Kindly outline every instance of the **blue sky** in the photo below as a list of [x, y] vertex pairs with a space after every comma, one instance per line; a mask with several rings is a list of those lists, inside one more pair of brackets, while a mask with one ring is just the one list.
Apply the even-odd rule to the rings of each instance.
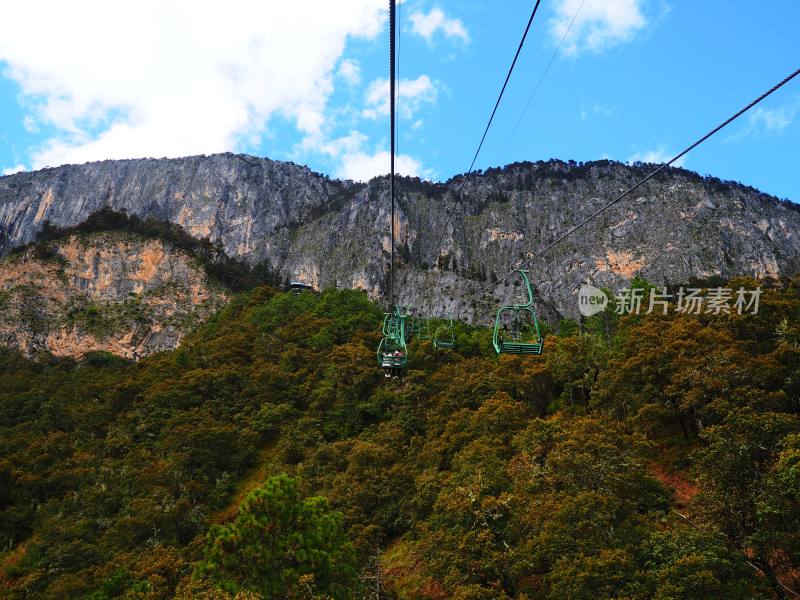
[[[108, 158], [176, 156], [231, 151], [294, 161], [333, 176], [363, 179], [388, 171], [386, 3], [382, 0], [259, 2], [231, 0], [222, 13], [214, 2], [144, 2], [35, 2], [8, 4], [0, 25], [0, 173]], [[800, 66], [800, 3], [790, 0], [757, 3], [727, 0], [544, 0], [478, 163], [478, 168], [550, 158], [657, 162], [668, 158]], [[439, 180], [466, 171], [534, 2], [525, 0], [406, 0], [400, 7], [400, 171]], [[781, 197], [800, 202], [800, 77], [684, 159], [685, 168], [750, 185]], [[523, 109], [574, 16], [573, 24], [524, 116]]]

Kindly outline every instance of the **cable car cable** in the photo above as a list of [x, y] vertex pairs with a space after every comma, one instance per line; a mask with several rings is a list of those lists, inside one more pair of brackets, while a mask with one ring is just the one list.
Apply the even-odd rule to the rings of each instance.
[[524, 108], [514, 126], [498, 156], [495, 162], [499, 164], [502, 156], [510, 143], [540, 87], [542, 83], [559, 54], [565, 40], [572, 28], [586, 1], [582, 0], [577, 10], [574, 14], [560, 41], [535, 86]]
[[390, 266], [390, 278], [388, 294], [389, 304], [388, 309], [384, 316], [383, 325], [381, 331], [383, 336], [377, 348], [376, 355], [378, 365], [385, 370], [387, 378], [405, 369], [408, 359], [405, 330], [405, 321], [408, 316], [403, 307], [395, 305], [394, 241], [395, 233], [395, 143], [396, 115], [395, 80], [396, 0], [389, 0], [389, 41], [390, 47], [389, 56], [390, 90], [390, 133], [391, 137], [390, 150], [390, 175], [391, 221], [390, 229], [391, 241]]
[[[396, 48], [396, 102], [398, 106], [400, 104], [401, 88], [400, 64], [401, 54], [401, 27], [400, 27], [402, 20], [401, 16], [402, 10], [402, 1], [396, 8], [397, 13]], [[395, 117], [395, 130], [396, 134], [395, 151], [399, 156], [400, 151], [399, 146], [399, 126], [400, 116], [398, 111]]]
[[522, 49], [527, 36], [541, 1], [537, 0], [532, 11], [508, 72], [478, 146], [473, 157], [469, 168], [463, 180], [455, 201], [443, 228], [442, 233], [436, 246], [434, 254], [434, 258], [436, 258], [441, 248], [441, 244], [446, 234], [454, 213], [468, 180], [472, 173], [475, 164], [492, 123], [507, 86]]
[[526, 259], [521, 260], [515, 267], [491, 285], [479, 290], [479, 294], [483, 294], [497, 287], [500, 282], [506, 281], [511, 274], [524, 267], [547, 252], [582, 227], [616, 204], [632, 192], [651, 179], [657, 174], [698, 146], [769, 96], [797, 76], [800, 72], [799, 68], [720, 124], [682, 151], [647, 175], [607, 204], [600, 208], [536, 253]]
[[395, 42], [396, 34], [395, 11], [395, 0], [389, 0], [389, 26], [390, 49], [389, 53], [390, 69], [390, 117], [391, 121], [390, 130], [390, 194], [391, 198], [390, 251], [390, 270], [389, 311], [393, 309], [395, 297], [394, 263], [395, 259], [395, 137], [396, 124], [395, 119], [396, 110], [395, 101]]

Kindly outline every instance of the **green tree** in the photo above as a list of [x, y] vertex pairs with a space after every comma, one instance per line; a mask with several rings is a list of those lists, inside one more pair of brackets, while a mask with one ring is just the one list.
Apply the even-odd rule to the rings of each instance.
[[755, 501], [758, 524], [758, 529], [755, 535], [755, 546], [765, 548], [767, 553], [774, 557], [779, 567], [792, 568], [791, 557], [800, 556], [800, 434], [793, 434], [785, 437], [781, 444], [782, 449], [775, 463], [765, 478], [763, 488]]
[[561, 396], [562, 405], [566, 405], [571, 409], [581, 404], [588, 411], [591, 390], [600, 372], [601, 365], [605, 357], [606, 347], [606, 342], [600, 335], [586, 334], [563, 337], [554, 346], [551, 352], [546, 355], [546, 362], [557, 384], [561, 385], [563, 389]]
[[[750, 550], [755, 561], [761, 565], [777, 589], [778, 585], [774, 570], [776, 556], [785, 544], [790, 545], [797, 535], [782, 536], [782, 529], [797, 520], [797, 508], [793, 503], [797, 497], [796, 435], [800, 425], [800, 419], [795, 415], [768, 412], [760, 414], [742, 411], [729, 417], [723, 425], [709, 427], [704, 433], [703, 438], [707, 445], [697, 451], [697, 462], [701, 469], [702, 492], [699, 497], [708, 516], [716, 522], [738, 548]], [[781, 445], [786, 449], [780, 453]]]
[[352, 545], [345, 539], [339, 513], [331, 510], [326, 499], [318, 496], [302, 499], [297, 479], [282, 474], [274, 477], [248, 495], [242, 503], [235, 521], [229, 524], [212, 526], [208, 534], [204, 561], [197, 566], [196, 577], [206, 577], [230, 595], [246, 590], [259, 593], [266, 598], [284, 598], [301, 597], [310, 588], [315, 595], [328, 595], [334, 599], [349, 598], [356, 579], [355, 554]]

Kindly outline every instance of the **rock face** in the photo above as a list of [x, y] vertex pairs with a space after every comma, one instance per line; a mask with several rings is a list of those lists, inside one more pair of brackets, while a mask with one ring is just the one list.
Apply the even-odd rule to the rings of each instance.
[[[223, 154], [180, 159], [107, 161], [0, 177], [0, 254], [35, 238], [45, 219], [58, 226], [75, 225], [103, 206], [178, 223], [193, 235], [221, 241], [228, 253], [256, 264], [263, 261], [286, 278], [299, 279], [317, 286], [362, 287], [374, 297], [384, 296], [388, 283], [389, 215], [388, 184], [385, 176], [364, 184], [333, 180], [296, 165], [241, 155]], [[398, 183], [396, 225], [399, 257], [396, 276], [398, 300], [424, 313], [482, 322], [490, 316], [490, 307], [515, 296], [515, 278], [502, 279], [515, 264], [552, 241], [650, 171], [651, 167], [602, 161], [582, 164], [553, 161], [517, 164], [471, 176], [449, 222], [448, 213], [463, 182], [461, 175], [441, 184], [403, 177]], [[575, 292], [583, 282], [618, 289], [637, 273], [656, 284], [683, 283], [691, 279], [740, 275], [773, 276], [796, 273], [800, 264], [800, 208], [739, 184], [704, 178], [683, 169], [668, 169], [528, 267], [542, 304], [551, 313], [576, 315]]]
[[78, 357], [90, 351], [106, 351], [128, 358], [138, 358], [156, 351], [175, 348], [186, 333], [225, 303], [226, 293], [210, 283], [203, 269], [195, 264], [192, 258], [157, 240], [148, 240], [122, 233], [104, 233], [83, 237], [75, 236], [40, 247], [31, 247], [0, 262], [0, 344], [15, 348], [30, 356], [45, 349], [55, 355]]

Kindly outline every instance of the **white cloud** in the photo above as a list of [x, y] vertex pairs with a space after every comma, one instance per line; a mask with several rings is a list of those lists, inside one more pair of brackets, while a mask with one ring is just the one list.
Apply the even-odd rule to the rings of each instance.
[[642, 11], [643, 0], [585, 0], [581, 8], [581, 0], [554, 0], [555, 16], [549, 20], [550, 32], [556, 44], [560, 42], [577, 12], [577, 17], [564, 41], [563, 52], [569, 56], [574, 56], [582, 52], [599, 53], [618, 44], [631, 40], [637, 33], [645, 28], [648, 22]]
[[376, 38], [385, 23], [387, 11], [382, 0], [351, 0], [346, 3], [312, 0], [301, 2], [259, 2], [232, 0], [224, 6], [210, 0], [163, 2], [144, 0], [134, 3], [87, 1], [79, 5], [55, 0], [48, 2], [16, 2], [4, 7], [0, 28], [0, 61], [5, 61], [5, 75], [20, 84], [31, 123], [54, 126], [60, 132], [33, 153], [34, 167], [109, 158], [177, 156], [237, 149], [260, 138], [273, 116], [288, 118], [302, 133], [309, 134], [322, 129], [327, 102], [333, 90], [333, 76], [349, 37]]
[[340, 64], [338, 74], [346, 80], [350, 85], [358, 85], [361, 80], [361, 71], [359, 62], [352, 59], [345, 59]]
[[[422, 75], [413, 80], [403, 79], [399, 82], [399, 98], [397, 104], [397, 109], [400, 116], [409, 119], [413, 118], [415, 113], [426, 103], [431, 104], [436, 102], [438, 91], [431, 79], [426, 75]], [[362, 113], [365, 118], [374, 119], [388, 116], [390, 111], [389, 92], [389, 79], [378, 79], [369, 84], [366, 94], [366, 107]]]
[[[641, 152], [637, 152], [630, 156], [627, 161], [629, 164], [637, 162], [656, 164], [662, 164], [670, 160], [674, 155], [667, 152], [663, 146], [658, 146], [658, 148]], [[683, 167], [686, 161], [686, 156], [683, 156], [670, 166]]]
[[34, 118], [27, 114], [23, 119], [23, 126], [26, 131], [34, 134], [39, 132], [39, 127]]
[[[381, 149], [372, 151], [366, 147], [369, 140], [364, 134], [358, 131], [351, 131], [348, 135], [333, 139], [328, 139], [322, 134], [309, 135], [301, 143], [297, 149], [303, 152], [315, 152], [323, 154], [334, 160], [336, 164], [334, 171], [334, 176], [345, 179], [351, 179], [357, 181], [365, 181], [376, 176], [389, 174], [390, 170], [390, 156], [388, 151]], [[432, 174], [429, 170], [424, 169], [420, 161], [407, 154], [400, 154], [395, 157], [395, 169], [398, 174], [430, 178]]]
[[585, 120], [592, 115], [598, 115], [608, 117], [613, 116], [614, 113], [612, 109], [594, 102], [593, 102], [586, 106], [582, 101], [580, 107], [580, 112], [581, 120]]
[[766, 132], [776, 134], [780, 133], [791, 124], [798, 111], [799, 103], [792, 107], [781, 107], [774, 109], [756, 108], [750, 118], [750, 122], [761, 126]]
[[412, 23], [412, 31], [431, 42], [436, 33], [440, 32], [448, 38], [454, 38], [464, 42], [469, 42], [469, 34], [462, 21], [456, 18], [448, 18], [442, 10], [438, 8], [434, 8], [428, 14], [418, 11], [411, 14], [410, 19]]
[[2, 174], [4, 176], [9, 175], [27, 170], [24, 164], [18, 164], [12, 167], [3, 169]]
[[341, 157], [342, 155], [360, 152], [368, 140], [367, 136], [358, 131], [351, 131], [348, 135], [333, 139], [329, 139], [324, 135], [321, 134], [309, 135], [302, 141], [297, 149], [302, 152], [314, 152], [323, 154], [333, 158]]
[[[365, 181], [374, 176], [388, 174], [390, 170], [390, 156], [388, 151], [379, 151], [371, 154], [363, 152], [355, 152], [343, 155], [340, 167], [337, 172], [338, 177], [360, 181]], [[419, 161], [408, 155], [402, 154], [395, 157], [396, 173], [412, 176], [426, 176]]]
[[750, 135], [757, 136], [764, 134], [769, 135], [779, 135], [785, 131], [794, 121], [800, 112], [800, 96], [793, 101], [774, 108], [755, 107], [749, 114], [747, 123], [742, 131], [732, 136], [734, 139]]

